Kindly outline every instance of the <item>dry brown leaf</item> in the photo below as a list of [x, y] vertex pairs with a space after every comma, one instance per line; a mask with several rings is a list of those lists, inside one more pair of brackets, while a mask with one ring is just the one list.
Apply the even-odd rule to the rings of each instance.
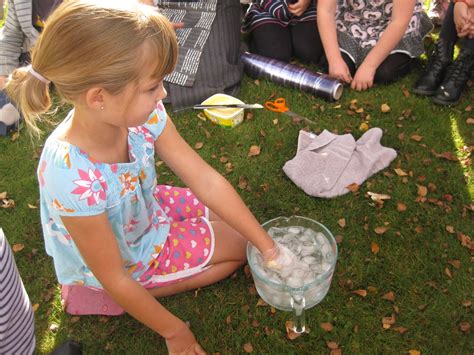
[[321, 323], [320, 326], [323, 330], [327, 332], [331, 332], [333, 329], [333, 325], [330, 323]]
[[337, 343], [333, 341], [327, 341], [326, 344], [329, 349], [334, 350], [339, 348], [337, 347], [339, 347]]
[[231, 314], [230, 316], [229, 314], [226, 318], [226, 321], [225, 321], [227, 325], [231, 324], [232, 320]]
[[71, 320], [70, 318], [71, 323], [77, 323], [80, 319], [80, 317], [78, 316], [73, 316], [75, 317], [71, 317]]
[[393, 316], [387, 317], [383, 317], [382, 320], [382, 327], [385, 329], [389, 329], [394, 323], [395, 325], [396, 319], [394, 314], [391, 315]]
[[261, 153], [260, 152], [261, 148], [259, 146], [253, 145], [252, 145], [249, 150], [248, 155], [248, 157], [257, 156]]
[[380, 194], [368, 191], [367, 193], [373, 201], [377, 202], [378, 203], [383, 204], [384, 200], [392, 199], [391, 198], [391, 196], [386, 194]]
[[455, 228], [453, 226], [449, 225], [448, 225], [444, 228], [446, 228], [446, 232], [447, 230], [450, 234], [454, 234], [455, 232]]
[[357, 290], [351, 291], [351, 293], [358, 295], [364, 298], [365, 297], [367, 296], [367, 291], [362, 289]]
[[466, 333], [470, 331], [471, 327], [470, 323], [466, 321], [464, 321], [459, 323], [459, 328], [461, 331]]
[[11, 141], [13, 142], [17, 140], [20, 136], [20, 135], [19, 131], [16, 131], [11, 137]]
[[393, 291], [390, 291], [388, 292], [382, 296], [382, 300], [383, 299], [393, 302], [395, 299], [395, 295]]
[[246, 189], [248, 185], [248, 181], [246, 177], [242, 176], [239, 177], [238, 187], [241, 189]]
[[24, 249], [24, 244], [18, 243], [19, 244], [14, 244], [12, 247], [13, 252], [15, 252], [15, 253], [20, 251]]
[[385, 233], [388, 229], [388, 227], [384, 226], [378, 226], [380, 227], [376, 227], [374, 230], [375, 233], [380, 235]]
[[391, 110], [390, 106], [388, 104], [384, 103], [385, 104], [382, 104], [380, 108], [381, 112], [386, 113], [390, 112]]
[[248, 343], [244, 344], [243, 348], [246, 353], [249, 353], [253, 352], [253, 347], [251, 343]]
[[362, 122], [359, 127], [359, 130], [363, 132], [367, 131], [369, 128], [369, 126], [367, 122]]
[[256, 305], [257, 306], [264, 307], [269, 305], [261, 298], [260, 297]]
[[470, 125], [473, 124], [474, 124], [474, 118], [472, 117], [470, 117], [466, 119], [466, 123]]
[[197, 142], [194, 147], [197, 151], [198, 150], [202, 148], [203, 146], [203, 142]]
[[287, 337], [289, 340], [293, 340], [297, 338], [303, 334], [301, 333], [297, 333], [293, 330], [294, 326], [293, 322], [291, 321], [286, 321], [285, 324], [286, 331], [287, 335]]
[[436, 156], [438, 158], [445, 159], [451, 161], [459, 161], [459, 159], [454, 153], [447, 151], [449, 152], [444, 152], [439, 154], [432, 150], [432, 154]]
[[470, 307], [472, 304], [473, 303], [469, 300], [464, 300], [463, 302], [462, 300], [462, 305], [465, 307]]
[[404, 203], [400, 202], [397, 202], [397, 211], [402, 212], [406, 211], [407, 207]]
[[421, 353], [420, 351], [412, 349], [411, 349], [407, 352], [409, 352], [409, 355], [420, 355]]
[[395, 168], [394, 170], [397, 175], [400, 176], [408, 176], [408, 175], [403, 169], [399, 168]]
[[335, 238], [337, 244], [340, 244], [342, 242], [343, 238], [341, 235], [336, 235]]
[[453, 278], [451, 277], [453, 277], [451, 272], [449, 268], [447, 266], [444, 271], [448, 278], [451, 279]]
[[27, 205], [29, 209], [37, 209], [38, 207], [34, 205], [28, 203]]
[[7, 197], [8, 196], [6, 191], [2, 191], [4, 192], [0, 192], [0, 200], [6, 199]]
[[342, 218], [338, 220], [338, 225], [343, 228], [346, 226], [346, 222], [345, 218]]
[[244, 273], [247, 278], [249, 278], [251, 275], [251, 270], [248, 264], [247, 263], [244, 267]]
[[35, 313], [38, 309], [39, 307], [39, 305], [40, 304], [36, 303], [32, 305], [32, 308]]
[[404, 97], [407, 98], [410, 96], [410, 92], [405, 88], [403, 88], [402, 91]]
[[356, 192], [358, 191], [360, 186], [358, 184], [354, 183], [351, 184], [347, 186], [346, 185], [346, 189], [350, 190], [352, 192]]
[[371, 250], [374, 255], [375, 253], [375, 255], [379, 253], [380, 249], [379, 245], [375, 242], [372, 242], [371, 245]]
[[408, 330], [407, 328], [400, 326], [398, 327], [394, 327], [393, 330], [401, 334], [403, 334], [407, 332]]
[[448, 260], [448, 263], [452, 265], [454, 268], [459, 269], [461, 265], [461, 262], [458, 260], [454, 259], [452, 260]]
[[423, 138], [422, 136], [417, 134], [413, 134], [411, 137], [411, 139], [417, 142], [420, 142]]
[[418, 185], [417, 183], [417, 189], [418, 187], [417, 192], [418, 196], [423, 197], [425, 197], [427, 194], [428, 190], [425, 186], [421, 185]]
[[339, 349], [333, 349], [330, 351], [330, 355], [340, 355], [342, 354], [342, 350], [338, 348]]

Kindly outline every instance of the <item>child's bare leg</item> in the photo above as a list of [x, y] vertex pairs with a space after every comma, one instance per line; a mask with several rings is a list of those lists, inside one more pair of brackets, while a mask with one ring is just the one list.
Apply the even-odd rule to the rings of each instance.
[[[213, 228], [215, 237], [215, 246], [214, 253], [209, 263], [212, 267], [193, 277], [177, 283], [149, 290], [152, 295], [156, 297], [161, 297], [176, 294], [212, 284], [221, 280], [232, 274], [238, 268], [246, 262], [246, 240], [237, 232], [231, 227], [221, 220], [210, 221]], [[211, 214], [210, 219], [216, 216]]]

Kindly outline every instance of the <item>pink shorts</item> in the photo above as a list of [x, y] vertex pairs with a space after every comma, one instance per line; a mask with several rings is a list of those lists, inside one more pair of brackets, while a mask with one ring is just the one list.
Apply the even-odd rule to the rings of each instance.
[[187, 188], [182, 188], [163, 185], [157, 185], [154, 194], [167, 216], [170, 223], [169, 233], [160, 253], [155, 260], [151, 261], [148, 270], [138, 279], [145, 288], [153, 288], [176, 282], [197, 274], [208, 268], [208, 264], [213, 254], [215, 245], [214, 231], [209, 221], [209, 209]]

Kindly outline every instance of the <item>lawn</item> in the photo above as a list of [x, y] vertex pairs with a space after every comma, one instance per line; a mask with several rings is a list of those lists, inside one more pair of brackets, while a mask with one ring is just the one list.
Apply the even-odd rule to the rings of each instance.
[[[472, 331], [473, 269], [472, 261], [473, 205], [474, 188], [471, 156], [474, 143], [474, 91], [472, 87], [457, 106], [449, 108], [436, 106], [428, 99], [410, 94], [409, 89], [422, 69], [420, 64], [412, 75], [393, 85], [377, 87], [367, 92], [359, 93], [346, 89], [340, 102], [329, 103], [305, 93], [275, 85], [264, 80], [244, 79], [239, 97], [247, 103], [263, 102], [269, 98], [285, 97], [292, 111], [319, 122], [310, 127], [292, 122], [287, 116], [264, 110], [253, 111], [239, 127], [224, 129], [199, 119], [194, 112], [170, 114], [182, 134], [204, 159], [227, 177], [262, 223], [277, 216], [301, 215], [318, 220], [338, 236], [339, 256], [331, 288], [326, 298], [307, 312], [308, 333], [294, 340], [287, 339], [285, 328], [289, 313], [258, 305], [259, 298], [255, 291], [251, 277], [242, 269], [230, 278], [210, 287], [160, 300], [163, 304], [181, 318], [190, 322], [193, 331], [208, 353], [234, 354], [252, 350], [256, 354], [311, 354], [328, 353], [335, 347], [344, 353], [367, 354], [389, 353], [472, 354], [474, 350]], [[18, 134], [0, 138], [0, 192], [5, 191], [16, 204], [11, 208], [0, 208], [0, 224], [15, 252], [16, 261], [32, 303], [35, 307], [37, 346], [38, 353], [48, 353], [67, 338], [83, 342], [85, 353], [165, 354], [166, 350], [164, 340], [127, 315], [111, 318], [94, 316], [72, 317], [62, 311], [52, 261], [44, 251], [38, 207], [38, 189], [35, 173], [42, 142], [32, 143], [23, 127]], [[362, 122], [384, 130], [382, 143], [397, 150], [398, 156], [388, 168], [370, 178], [355, 192], [333, 199], [319, 199], [307, 195], [290, 181], [282, 171], [283, 164], [295, 155], [299, 129], [308, 129], [318, 133], [325, 129], [339, 134], [350, 133], [357, 139], [364, 133], [359, 129]], [[161, 164], [157, 169], [161, 183], [180, 184], [179, 180]], [[392, 197], [381, 205], [370, 199], [368, 192], [386, 194]], [[251, 145], [260, 146], [260, 154], [248, 157]], [[59, 121], [67, 107], [63, 107], [53, 118]], [[390, 112], [381, 112], [382, 103], [390, 107]]]

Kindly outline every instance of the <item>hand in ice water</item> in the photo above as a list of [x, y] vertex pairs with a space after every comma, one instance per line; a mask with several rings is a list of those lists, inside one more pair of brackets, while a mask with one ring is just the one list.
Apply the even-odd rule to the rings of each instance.
[[285, 246], [275, 241], [274, 247], [268, 250], [262, 255], [264, 260], [265, 266], [270, 269], [275, 270], [281, 270], [288, 267], [293, 266], [298, 262], [296, 255], [289, 249]]

